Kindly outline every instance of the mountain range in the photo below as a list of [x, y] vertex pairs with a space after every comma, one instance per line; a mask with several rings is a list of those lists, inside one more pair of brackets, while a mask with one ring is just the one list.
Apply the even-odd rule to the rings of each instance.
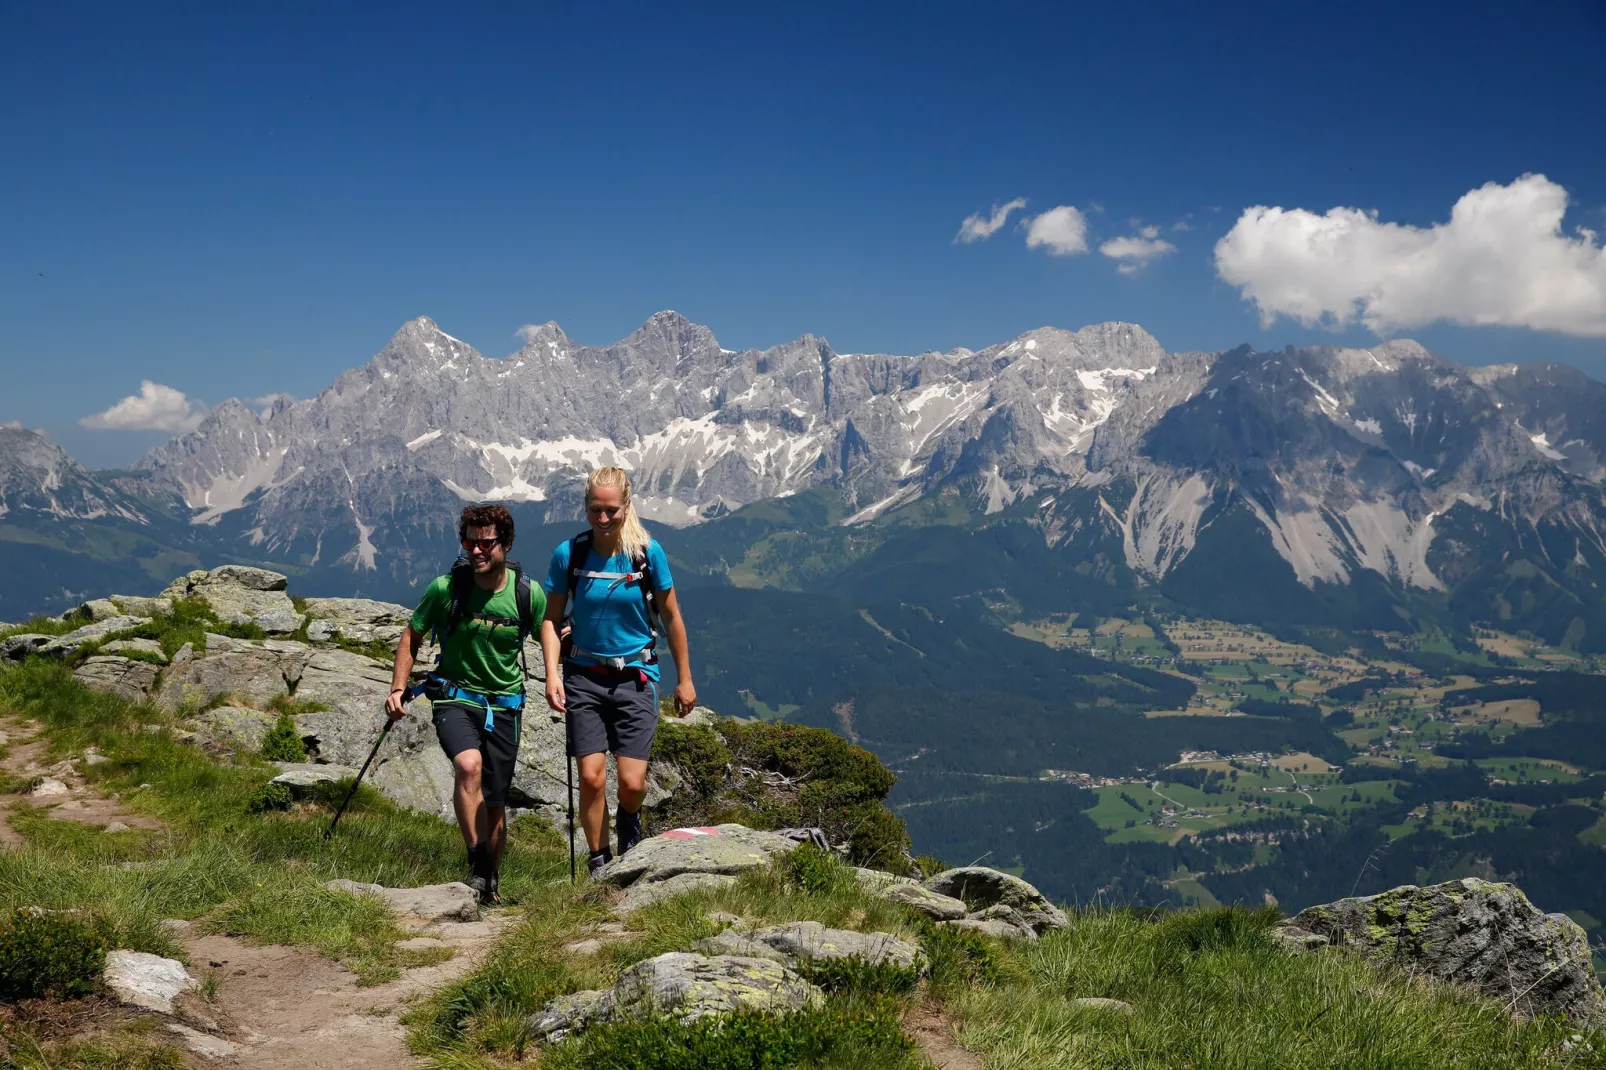
[[[128, 472], [88, 472], [34, 432], [0, 429], [0, 537], [40, 567], [16, 572], [0, 594], [5, 613], [60, 607], [89, 586], [79, 571], [126, 571], [129, 585], [158, 586], [181, 568], [226, 559], [275, 564], [316, 588], [397, 595], [438, 570], [461, 501], [508, 500], [526, 521], [574, 526], [583, 474], [601, 463], [632, 469], [643, 516], [671, 528], [690, 556], [752, 527], [727, 521], [757, 503], [780, 504], [793, 527], [805, 501], [821, 502], [826, 539], [940, 523], [1024, 525], [1066, 566], [1125, 591], [1151, 591], [1218, 615], [1375, 626], [1437, 609], [1594, 650], [1606, 642], [1599, 577], [1606, 566], [1606, 386], [1560, 364], [1464, 368], [1407, 340], [1372, 347], [1168, 353], [1140, 326], [1113, 322], [1071, 331], [1045, 327], [988, 348], [906, 356], [838, 353], [813, 335], [765, 350], [725, 350], [709, 329], [664, 311], [612, 346], [578, 345], [553, 322], [526, 332], [526, 345], [504, 358], [487, 358], [423, 317], [405, 324], [379, 353], [315, 397], [258, 410], [231, 399], [193, 431], [155, 449]], [[709, 579], [728, 577], [745, 549], [704, 558]]]

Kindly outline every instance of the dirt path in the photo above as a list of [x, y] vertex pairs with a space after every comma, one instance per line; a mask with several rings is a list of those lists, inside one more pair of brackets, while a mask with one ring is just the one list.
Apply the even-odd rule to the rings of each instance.
[[34, 722], [6, 719], [0, 721], [0, 743], [9, 747], [0, 761], [0, 776], [55, 781], [64, 789], [53, 793], [43, 784], [33, 790], [0, 795], [0, 847], [18, 847], [25, 842], [4, 816], [17, 805], [24, 805], [51, 819], [67, 820], [104, 827], [120, 822], [125, 828], [161, 828], [160, 822], [148, 816], [134, 813], [121, 805], [115, 797], [108, 798], [88, 788], [79, 772], [80, 766], [94, 761], [93, 754], [79, 755], [47, 765], [48, 742], [39, 737], [40, 726]]
[[983, 1065], [977, 1056], [960, 1046], [954, 1037], [953, 1025], [940, 1008], [930, 1003], [923, 1003], [911, 1009], [903, 1018], [902, 1026], [937, 1070], [982, 1070]]
[[204, 1063], [209, 1066], [283, 1070], [317, 1067], [333, 1070], [394, 1070], [423, 1064], [408, 1052], [399, 1018], [412, 1003], [471, 971], [505, 928], [517, 921], [517, 916], [500, 916], [473, 923], [442, 924], [419, 929], [417, 935], [436, 939], [453, 948], [454, 957], [437, 965], [409, 969], [393, 983], [359, 988], [354, 975], [313, 951], [275, 945], [253, 946], [227, 936], [180, 934], [191, 960], [191, 974], [222, 978], [213, 1007], [219, 1014], [219, 1033], [224, 1041]]

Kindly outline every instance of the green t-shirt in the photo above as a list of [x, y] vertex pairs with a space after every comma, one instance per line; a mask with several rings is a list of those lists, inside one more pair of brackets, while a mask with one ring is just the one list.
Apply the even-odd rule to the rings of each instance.
[[[463, 688], [487, 694], [514, 694], [524, 691], [518, 628], [512, 625], [498, 625], [466, 616], [458, 621], [443, 643], [436, 672]], [[437, 635], [445, 631], [451, 602], [449, 574], [432, 581], [411, 618], [412, 630], [423, 635], [435, 628]], [[493, 592], [471, 585], [465, 609], [468, 614], [479, 613], [516, 620], [518, 615], [513, 571], [508, 570], [502, 590]], [[532, 583], [532, 635], [545, 613], [546, 596], [540, 585]]]

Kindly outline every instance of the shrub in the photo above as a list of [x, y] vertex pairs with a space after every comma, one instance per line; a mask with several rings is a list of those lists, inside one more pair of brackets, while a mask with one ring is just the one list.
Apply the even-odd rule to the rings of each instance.
[[705, 799], [721, 787], [732, 760], [731, 751], [707, 725], [685, 725], [665, 722], [659, 724], [654, 741], [653, 760], [672, 764], [688, 781], [688, 791]]
[[929, 959], [931, 984], [938, 990], [952, 986], [963, 988], [995, 985], [1008, 978], [1009, 973], [1004, 960], [994, 945], [978, 933], [940, 926], [922, 918], [917, 922], [921, 944]]
[[260, 751], [262, 758], [272, 761], [297, 762], [304, 761], [307, 755], [305, 744], [299, 734], [293, 717], [288, 712], [282, 712], [262, 740]]
[[0, 1000], [17, 1000], [52, 995], [64, 999], [89, 994], [104, 967], [107, 951], [105, 939], [93, 926], [69, 915], [48, 913], [24, 908], [12, 912], [0, 922]]
[[740, 1013], [725, 1017], [709, 1016], [685, 1025], [671, 1018], [603, 1024], [547, 1052], [541, 1062], [549, 1070], [749, 1070], [821, 1065], [890, 1068], [919, 1066], [912, 1041], [901, 1033], [893, 1007], [844, 1004], [796, 1014]]
[[869, 997], [902, 994], [912, 989], [919, 980], [918, 970], [884, 961], [873, 963], [855, 955], [844, 958], [811, 960], [800, 964], [799, 971], [803, 976], [829, 993], [838, 994], [850, 994]]
[[803, 844], [779, 859], [777, 864], [789, 882], [805, 893], [816, 895], [827, 894], [833, 890], [845, 879], [855, 879], [830, 853], [811, 844]]
[[293, 796], [288, 786], [270, 781], [254, 791], [247, 801], [246, 808], [248, 812], [258, 814], [273, 811], [284, 811], [289, 810], [293, 801]]

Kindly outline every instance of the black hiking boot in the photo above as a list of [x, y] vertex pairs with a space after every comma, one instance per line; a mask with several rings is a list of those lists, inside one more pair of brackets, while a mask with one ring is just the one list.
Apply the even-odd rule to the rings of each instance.
[[621, 857], [641, 842], [643, 835], [641, 815], [639, 810], [633, 813], [620, 808], [615, 815], [615, 822], [618, 841], [618, 852]]
[[489, 880], [486, 875], [488, 855], [481, 846], [477, 845], [468, 851], [468, 863], [469, 871], [463, 882], [471, 889], [478, 903], [486, 903], [488, 899]]
[[599, 870], [613, 860], [613, 854], [607, 846], [598, 850], [590, 852], [587, 863], [590, 876], [594, 879]]
[[488, 905], [496, 905], [501, 902], [499, 894], [499, 869], [491, 869], [487, 877], [487, 888], [483, 902]]

